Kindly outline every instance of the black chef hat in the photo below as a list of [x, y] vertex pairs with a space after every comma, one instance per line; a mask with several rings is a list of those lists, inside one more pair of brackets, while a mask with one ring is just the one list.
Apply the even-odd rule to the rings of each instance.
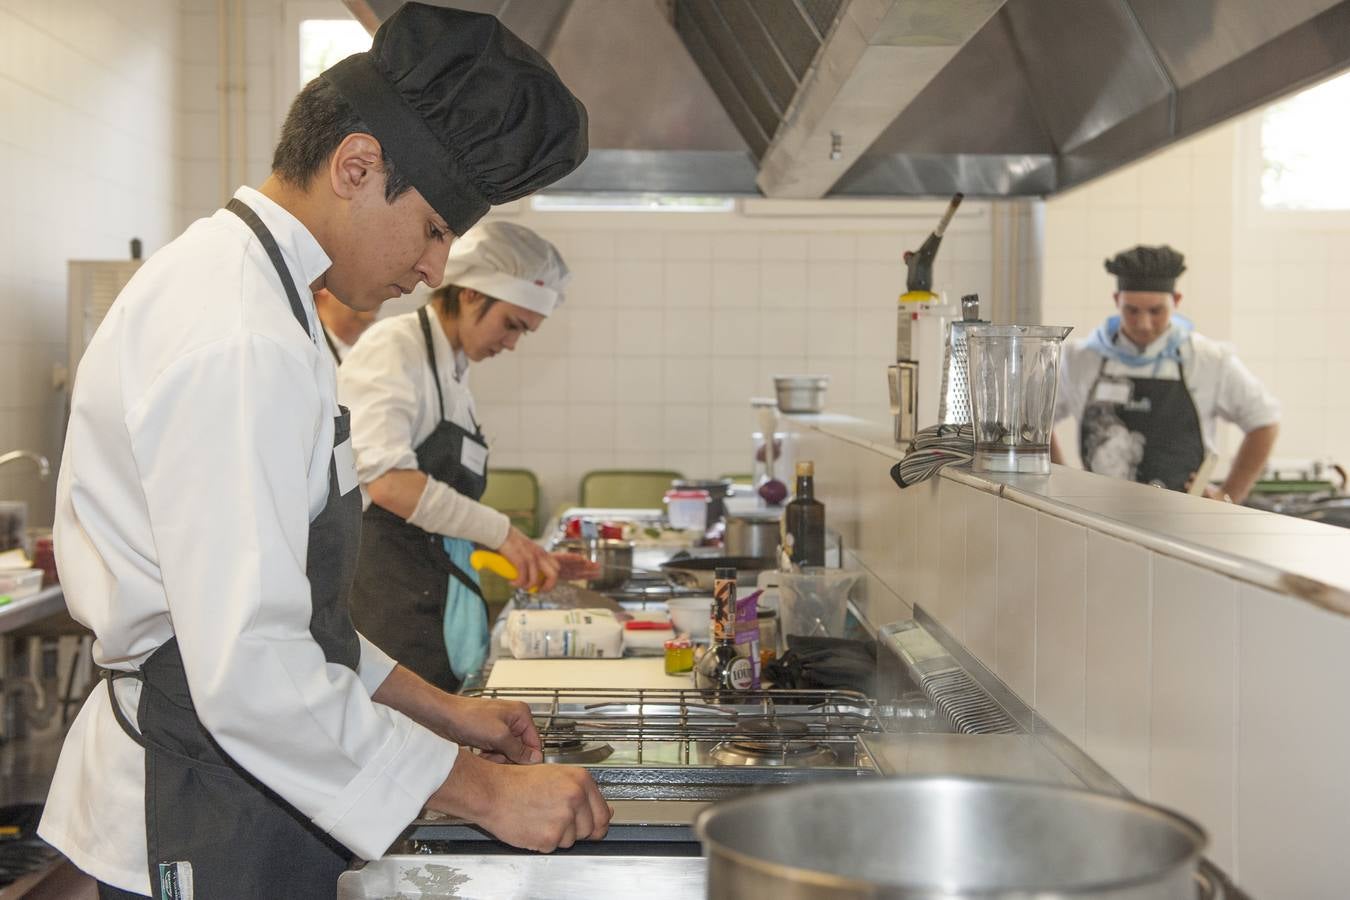
[[1105, 262], [1105, 271], [1117, 277], [1117, 291], [1130, 291], [1174, 293], [1176, 279], [1185, 271], [1184, 256], [1167, 245], [1153, 247], [1140, 245], [1122, 252]]
[[576, 168], [587, 155], [587, 113], [581, 102], [569, 91], [545, 59], [492, 16], [410, 2], [398, 9], [377, 31], [370, 51], [347, 57], [321, 74], [353, 108], [396, 166], [458, 236], [463, 234], [494, 205], [520, 198], [554, 182]]

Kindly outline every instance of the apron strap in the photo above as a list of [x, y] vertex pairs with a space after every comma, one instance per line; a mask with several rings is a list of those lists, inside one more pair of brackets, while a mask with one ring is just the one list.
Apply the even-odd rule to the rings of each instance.
[[327, 329], [321, 322], [320, 327], [325, 341], [333, 358], [335, 365], [341, 365], [342, 361], [337, 348], [332, 338]]
[[[417, 310], [419, 320], [423, 335], [429, 362], [438, 396], [441, 420], [446, 421], [444, 398], [434, 351], [431, 328], [426, 306], [424, 305]], [[477, 435], [481, 439], [482, 435], [481, 426], [477, 422], [472, 410], [472, 404], [470, 402], [469, 417]]]
[[486, 602], [479, 584], [463, 569], [447, 556], [446, 560], [452, 576], [473, 592], [479, 599]]
[[445, 420], [445, 407], [442, 388], [437, 367], [428, 313], [425, 305], [418, 308], [417, 313], [424, 338], [429, 363], [433, 376], [433, 380], [437, 392], [441, 419]]
[[144, 682], [144, 674], [139, 670], [128, 672], [103, 669], [100, 674], [106, 681], [108, 689], [110, 703], [116, 720], [128, 737], [144, 748], [148, 745], [142, 734], [134, 727], [126, 716], [115, 693], [114, 682], [121, 678], [131, 678]]
[[254, 233], [264, 248], [280, 279], [295, 317], [307, 334], [309, 333], [309, 323], [299, 294], [275, 239], [265, 225], [253, 210], [237, 198], [232, 198], [225, 208], [239, 217]]

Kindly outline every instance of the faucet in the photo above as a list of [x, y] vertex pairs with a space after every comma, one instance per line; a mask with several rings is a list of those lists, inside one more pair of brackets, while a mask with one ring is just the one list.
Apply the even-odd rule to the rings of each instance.
[[0, 455], [0, 466], [22, 459], [29, 459], [37, 463], [40, 479], [45, 480], [50, 476], [50, 465], [48, 459], [44, 456], [34, 452], [22, 450], [14, 450]]

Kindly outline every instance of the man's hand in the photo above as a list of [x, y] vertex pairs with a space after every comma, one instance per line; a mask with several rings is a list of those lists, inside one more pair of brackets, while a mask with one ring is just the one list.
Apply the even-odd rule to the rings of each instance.
[[515, 587], [525, 589], [533, 588], [542, 591], [549, 591], [556, 585], [558, 578], [559, 566], [552, 556], [517, 528], [512, 526], [505, 541], [496, 551], [507, 558], [518, 571], [519, 577], [510, 583]]
[[441, 788], [427, 801], [430, 808], [479, 825], [503, 841], [514, 846], [543, 853], [572, 846], [577, 840], [598, 839], [607, 833], [612, 811], [585, 769], [554, 765], [522, 766], [499, 765], [462, 751]]
[[482, 750], [485, 757], [494, 761], [522, 764], [542, 763], [543, 755], [542, 745], [529, 706], [522, 702], [446, 695], [445, 702], [447, 707], [445, 716], [433, 729], [449, 740]]

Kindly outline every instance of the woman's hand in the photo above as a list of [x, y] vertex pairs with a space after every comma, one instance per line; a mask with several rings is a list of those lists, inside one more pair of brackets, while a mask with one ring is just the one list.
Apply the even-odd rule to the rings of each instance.
[[562, 581], [589, 580], [598, 578], [602, 573], [601, 566], [579, 554], [567, 552], [556, 552], [550, 555], [558, 565], [559, 569], [558, 579]]
[[523, 589], [535, 589], [541, 591], [549, 591], [556, 585], [559, 573], [559, 564], [552, 556], [517, 528], [512, 526], [504, 543], [496, 551], [506, 557], [518, 571], [519, 577], [510, 584], [515, 587]]

